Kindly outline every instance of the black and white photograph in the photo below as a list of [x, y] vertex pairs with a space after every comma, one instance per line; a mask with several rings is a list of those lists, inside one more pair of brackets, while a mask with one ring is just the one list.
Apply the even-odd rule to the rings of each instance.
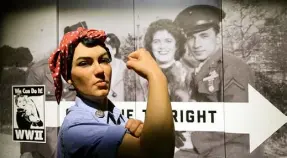
[[40, 142], [45, 143], [46, 139], [45, 122], [45, 90], [45, 86], [29, 86], [24, 85], [20, 86], [12, 86], [13, 100], [13, 136], [13, 140], [19, 142]]
[[[148, 81], [126, 68], [127, 55], [140, 48], [144, 48], [149, 51], [167, 78], [170, 100], [177, 103], [212, 102], [222, 102], [223, 108], [225, 103], [249, 103], [249, 84], [284, 114], [287, 115], [287, 79], [286, 75], [287, 27], [287, 3], [283, 0], [270, 1], [266, 0], [171, 0], [114, 0], [96, 1], [86, 0], [79, 1], [57, 0], [36, 2], [32, 1], [27, 1], [22, 4], [12, 0], [10, 9], [3, 9], [5, 13], [1, 14], [0, 61], [0, 86], [4, 93], [0, 93], [0, 157], [24, 157], [28, 155], [34, 157], [56, 157], [55, 152], [59, 127], [46, 127], [44, 123], [44, 104], [39, 104], [39, 98], [30, 94], [23, 94], [5, 93], [13, 90], [12, 85], [45, 85], [45, 93], [41, 97], [46, 101], [55, 101], [55, 95], [53, 81], [48, 65], [48, 58], [54, 50], [65, 33], [75, 30], [79, 27], [101, 29], [107, 33], [106, 45], [111, 53], [112, 57], [111, 65], [113, 69], [110, 92], [108, 98], [113, 102], [146, 102], [148, 95]], [[287, 125], [283, 125], [251, 153], [249, 152], [250, 142], [250, 134], [216, 132], [188, 131], [176, 131], [175, 153], [174, 158], [212, 157], [231, 157], [282, 158], [287, 157]], [[26, 136], [21, 137], [21, 132], [16, 135], [15, 129], [34, 130], [46, 129], [47, 137], [42, 144], [40, 140], [27, 140]], [[74, 89], [63, 80], [63, 93], [62, 101], [73, 101], [76, 95]], [[253, 118], [259, 118], [255, 113]], [[39, 143], [26, 143], [34, 141]]]

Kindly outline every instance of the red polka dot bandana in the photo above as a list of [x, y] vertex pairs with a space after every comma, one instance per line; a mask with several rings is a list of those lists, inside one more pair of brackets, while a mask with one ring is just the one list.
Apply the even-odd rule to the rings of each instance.
[[64, 80], [68, 81], [67, 74], [67, 69], [68, 49], [70, 44], [79, 42], [79, 39], [86, 38], [90, 38], [100, 40], [104, 45], [105, 39], [106, 41], [106, 36], [105, 32], [101, 30], [89, 29], [85, 29], [81, 27], [79, 27], [76, 31], [72, 31], [65, 34], [62, 39], [59, 46], [52, 54], [49, 59], [49, 67], [51, 71], [54, 82], [55, 90], [55, 94], [57, 102], [59, 105], [61, 98], [63, 85], [62, 87], [62, 82], [61, 75], [64, 79]]

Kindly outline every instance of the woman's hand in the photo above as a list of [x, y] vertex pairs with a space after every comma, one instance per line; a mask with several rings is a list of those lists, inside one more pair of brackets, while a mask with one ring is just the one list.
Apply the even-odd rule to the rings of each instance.
[[140, 137], [142, 132], [143, 126], [143, 122], [139, 120], [133, 119], [129, 119], [125, 127], [130, 131], [132, 135], [138, 138]]
[[149, 80], [150, 78], [158, 76], [164, 76], [163, 73], [156, 62], [151, 55], [150, 52], [149, 52], [142, 48], [136, 51], [129, 54], [128, 57], [128, 61], [126, 62], [127, 68], [132, 69], [138, 74], [143, 77]]

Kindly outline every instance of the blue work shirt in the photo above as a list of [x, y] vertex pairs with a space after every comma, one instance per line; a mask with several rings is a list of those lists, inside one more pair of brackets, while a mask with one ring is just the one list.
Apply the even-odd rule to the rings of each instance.
[[108, 158], [116, 158], [118, 148], [121, 143], [124, 136], [127, 131], [125, 125], [128, 119], [122, 115], [120, 110], [114, 106], [110, 100], [109, 103], [109, 110], [104, 111], [104, 116], [98, 114], [103, 114], [96, 109], [94, 104], [88, 101], [84, 100], [76, 96], [75, 105], [69, 108], [67, 112], [68, 113], [64, 120], [59, 132], [57, 148], [58, 148], [57, 157], [60, 158], [69, 158], [76, 157], [83, 158], [87, 157]]

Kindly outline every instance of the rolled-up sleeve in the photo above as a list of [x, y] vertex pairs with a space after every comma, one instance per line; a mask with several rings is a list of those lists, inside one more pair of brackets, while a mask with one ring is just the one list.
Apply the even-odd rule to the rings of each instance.
[[70, 127], [62, 131], [61, 135], [62, 139], [62, 149], [64, 153], [73, 157], [87, 157], [108, 158], [115, 158], [117, 154], [118, 148], [121, 143], [124, 136], [127, 131], [124, 126], [116, 125], [110, 125], [99, 123], [85, 123], [83, 124], [78, 124]]

